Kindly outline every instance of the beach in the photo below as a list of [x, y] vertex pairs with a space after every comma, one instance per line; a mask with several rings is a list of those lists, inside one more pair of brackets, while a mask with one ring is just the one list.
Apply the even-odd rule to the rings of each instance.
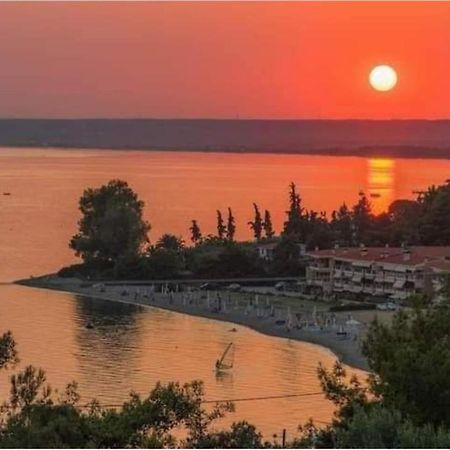
[[[361, 350], [362, 341], [370, 323], [375, 317], [383, 321], [389, 321], [393, 312], [371, 310], [367, 311], [343, 311], [333, 313], [329, 311], [330, 304], [317, 301], [313, 301], [296, 296], [270, 292], [267, 288], [243, 288], [238, 292], [232, 292], [227, 290], [211, 291], [194, 290], [183, 285], [166, 285], [154, 286], [148, 283], [139, 284], [86, 282], [75, 278], [61, 278], [54, 275], [18, 281], [18, 284], [39, 288], [58, 290], [88, 297], [143, 306], [153, 308], [161, 308], [179, 313], [193, 315], [215, 320], [230, 322], [230, 330], [233, 331], [233, 324], [243, 325], [265, 334], [282, 338], [304, 341], [324, 347], [333, 352], [339, 360], [348, 365], [363, 370], [368, 370], [368, 363]], [[90, 327], [96, 324], [85, 324]]]

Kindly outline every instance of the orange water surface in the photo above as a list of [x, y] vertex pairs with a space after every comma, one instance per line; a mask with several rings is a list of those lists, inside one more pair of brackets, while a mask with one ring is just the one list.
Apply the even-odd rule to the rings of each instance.
[[[204, 233], [214, 232], [216, 209], [231, 206], [237, 219], [238, 238], [250, 238], [250, 232], [246, 224], [252, 218], [252, 202], [271, 211], [276, 230], [281, 228], [287, 203], [287, 191], [290, 180], [298, 184], [305, 207], [329, 211], [345, 200], [350, 204], [356, 201], [360, 189], [378, 196], [372, 198], [375, 211], [382, 211], [395, 198], [413, 197], [412, 191], [444, 181], [450, 173], [450, 162], [433, 160], [401, 160], [283, 155], [72, 150], [64, 149], [0, 149], [0, 191], [12, 195], [0, 195], [0, 282], [49, 272], [76, 260], [67, 247], [68, 240], [75, 231], [78, 218], [77, 201], [84, 188], [97, 186], [113, 178], [126, 179], [146, 203], [146, 216], [152, 225], [151, 239], [155, 240], [163, 231], [187, 236], [191, 218], [198, 219]], [[244, 327], [237, 327], [238, 333], [230, 333], [230, 324], [163, 311], [84, 298], [73, 295], [5, 284], [0, 286], [0, 330], [11, 329], [18, 342], [22, 365], [30, 363], [45, 368], [51, 385], [60, 388], [73, 379], [77, 380], [84, 401], [95, 397], [104, 403], [119, 403], [126, 399], [129, 391], [148, 392], [157, 381], [185, 381], [200, 379], [205, 381], [206, 399], [229, 399], [320, 392], [316, 371], [319, 361], [329, 367], [335, 359], [329, 351], [309, 344], [265, 336]], [[268, 438], [286, 428], [291, 438], [299, 425], [312, 417], [321, 423], [330, 421], [333, 406], [320, 395], [237, 403], [237, 412], [227, 420], [246, 419], [256, 424]], [[236, 345], [235, 368], [230, 376], [216, 378], [213, 368], [214, 361], [231, 339]], [[7, 373], [0, 375], [0, 399], [8, 394]], [[97, 324], [93, 330], [85, 327], [89, 320]]]

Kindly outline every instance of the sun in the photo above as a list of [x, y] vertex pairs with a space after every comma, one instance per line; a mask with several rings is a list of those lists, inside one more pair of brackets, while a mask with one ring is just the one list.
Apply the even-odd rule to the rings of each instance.
[[369, 80], [370, 84], [375, 90], [384, 92], [392, 90], [396, 86], [398, 78], [395, 70], [391, 66], [387, 65], [378, 65], [372, 69], [369, 76]]

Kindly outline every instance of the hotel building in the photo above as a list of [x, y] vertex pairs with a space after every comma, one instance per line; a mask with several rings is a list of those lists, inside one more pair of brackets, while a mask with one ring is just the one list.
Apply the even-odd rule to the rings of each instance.
[[442, 286], [442, 275], [450, 272], [450, 247], [429, 247], [418, 246], [405, 248], [383, 247], [337, 248], [329, 250], [319, 250], [307, 252], [309, 262], [306, 272], [307, 285], [316, 287], [326, 294], [339, 293], [350, 293], [362, 296], [374, 296], [398, 300], [402, 300], [415, 293], [424, 293], [437, 294]]

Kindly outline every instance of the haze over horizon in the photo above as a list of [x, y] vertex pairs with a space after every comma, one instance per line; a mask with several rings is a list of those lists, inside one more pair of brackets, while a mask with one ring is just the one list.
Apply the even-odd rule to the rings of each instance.
[[[356, 119], [450, 119], [450, 91], [448, 87], [450, 31], [450, 3], [427, 2], [377, 3], [147, 3], [62, 3], [0, 3], [0, 26], [6, 39], [0, 40], [0, 56], [5, 63], [0, 72], [0, 118], [105, 118], [298, 119], [325, 120]], [[370, 70], [378, 64], [390, 64], [398, 74], [398, 84], [390, 92], [377, 92], [367, 83]]]

